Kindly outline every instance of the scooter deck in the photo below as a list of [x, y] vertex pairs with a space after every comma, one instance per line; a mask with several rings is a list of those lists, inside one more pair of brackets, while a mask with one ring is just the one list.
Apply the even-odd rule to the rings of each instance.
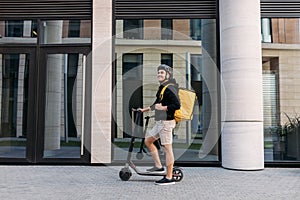
[[147, 176], [166, 176], [166, 171], [158, 172], [154, 172], [142, 171], [138, 170], [136, 166], [130, 161], [128, 164], [129, 164], [129, 165], [137, 174]]

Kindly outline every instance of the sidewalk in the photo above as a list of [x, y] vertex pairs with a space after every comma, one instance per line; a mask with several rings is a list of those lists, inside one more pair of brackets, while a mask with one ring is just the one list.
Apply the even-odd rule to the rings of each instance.
[[229, 170], [219, 167], [183, 167], [184, 177], [182, 181], [175, 184], [176, 185], [162, 186], [154, 185], [154, 181], [162, 177], [139, 176], [134, 172], [129, 181], [121, 181], [118, 174], [122, 166], [107, 167], [93, 166], [8, 166], [4, 165], [0, 167], [0, 199], [7, 200], [49, 200], [85, 200], [128, 199], [157, 200], [164, 199], [168, 200], [219, 199], [233, 200], [236, 199], [263, 200], [274, 199], [295, 200], [300, 198], [300, 168], [266, 168], [260, 171], [241, 171]]

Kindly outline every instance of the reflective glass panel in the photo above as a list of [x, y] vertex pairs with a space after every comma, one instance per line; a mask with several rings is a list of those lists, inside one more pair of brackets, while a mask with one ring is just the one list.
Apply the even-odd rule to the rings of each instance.
[[300, 161], [300, 75], [300, 18], [263, 18], [261, 21], [262, 27], [261, 31], [262, 39], [262, 56], [263, 78], [264, 117], [264, 133], [265, 155], [265, 161], [274, 161], [278, 162], [293, 161]]
[[[194, 162], [203, 161], [219, 161], [218, 141], [220, 133], [218, 94], [218, 82], [219, 72], [216, 62], [217, 58], [216, 39], [216, 19], [172, 19], [164, 20], [158, 19], [148, 20], [127, 20], [116, 20], [115, 50], [116, 60], [116, 78], [115, 76], [116, 83], [113, 88], [116, 110], [113, 117], [116, 125], [113, 142], [114, 144], [114, 153], [113, 158], [115, 161], [126, 160], [129, 146], [130, 139], [134, 133], [139, 136], [136, 140], [134, 149], [134, 153], [139, 152], [139, 145], [146, 132], [150, 130], [154, 125], [154, 110], [148, 113], [144, 113], [144, 118], [135, 122], [136, 113], [132, 113], [132, 108], [147, 107], [154, 103], [159, 85], [157, 78], [157, 66], [162, 63], [170, 65], [173, 68], [174, 76], [180, 87], [194, 90], [197, 95], [197, 100], [194, 107], [193, 118], [191, 121], [184, 121], [177, 124], [173, 132], [173, 148], [176, 161], [190, 161]], [[143, 161], [148, 161], [152, 160], [146, 152], [143, 157]], [[146, 126], [146, 116], [150, 117], [148, 126]], [[138, 126], [138, 133], [135, 131]]]
[[41, 28], [40, 43], [43, 44], [59, 44], [80, 43], [91, 43], [91, 21], [89, 20], [47, 20], [41, 22]]
[[44, 137], [44, 158], [79, 158], [83, 153], [82, 148], [83, 128], [82, 124], [83, 116], [83, 73], [85, 56], [82, 54], [75, 53], [73, 54], [47, 54], [47, 69], [46, 92], [45, 124]]
[[32, 43], [36, 44], [37, 42], [37, 34], [38, 36], [37, 29], [37, 21], [35, 20], [9, 20], [5, 21], [0, 21], [0, 44], [22, 43]]
[[27, 127], [28, 99], [28, 86], [29, 58], [29, 54], [22, 54], [15, 53], [11, 54], [0, 54], [0, 100], [0, 105], [1, 109], [0, 114], [0, 157], [15, 158], [25, 158], [26, 155]]

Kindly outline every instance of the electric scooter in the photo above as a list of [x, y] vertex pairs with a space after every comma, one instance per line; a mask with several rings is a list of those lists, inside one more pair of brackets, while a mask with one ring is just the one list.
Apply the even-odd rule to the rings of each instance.
[[[134, 147], [135, 140], [137, 137], [137, 133], [136, 135], [137, 130], [136, 127], [140, 120], [142, 116], [142, 112], [135, 109], [132, 109], [132, 118], [136, 120], [133, 123], [133, 134], [131, 138], [130, 144], [127, 157], [127, 160], [124, 167], [120, 170], [119, 175], [120, 179], [124, 181], [128, 181], [132, 175], [130, 168], [134, 170], [138, 175], [147, 176], [166, 176], [166, 172], [154, 172], [142, 171], [138, 170], [137, 166], [133, 163], [132, 158], [131, 160]], [[140, 146], [139, 150], [137, 153], [136, 158], [140, 160], [141, 159], [143, 158], [143, 153], [147, 153], [144, 147], [144, 140], [146, 132], [148, 127], [149, 119], [153, 117], [154, 116], [146, 116], [145, 127], [143, 131], [143, 137]], [[174, 167], [173, 170], [173, 178], [175, 182], [180, 182], [183, 178], [183, 173], [182, 169], [178, 167]], [[157, 140], [156, 143], [154, 143], [157, 148], [160, 148], [159, 142]]]

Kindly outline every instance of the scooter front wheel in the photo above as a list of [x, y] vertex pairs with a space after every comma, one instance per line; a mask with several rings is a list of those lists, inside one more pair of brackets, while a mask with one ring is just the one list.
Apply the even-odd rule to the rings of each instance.
[[183, 178], [183, 173], [182, 169], [178, 168], [173, 168], [173, 180], [176, 182], [180, 182]]
[[138, 152], [136, 155], [136, 158], [139, 160], [143, 159], [143, 157], [144, 157], [142, 152]]
[[124, 167], [124, 169], [123, 167], [119, 173], [119, 176], [121, 180], [126, 181], [128, 181], [132, 175], [132, 173], [128, 167]]

